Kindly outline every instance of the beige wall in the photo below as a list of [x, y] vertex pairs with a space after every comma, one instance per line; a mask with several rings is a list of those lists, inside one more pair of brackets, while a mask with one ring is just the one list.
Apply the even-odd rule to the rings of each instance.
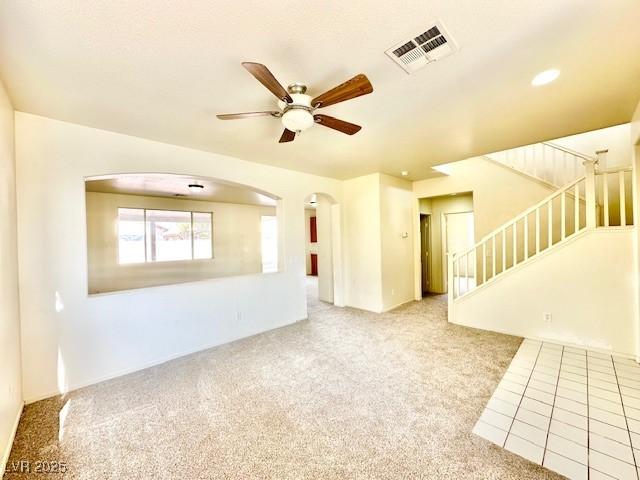
[[382, 264], [382, 306], [385, 311], [413, 300], [413, 274], [412, 211], [412, 197], [411, 182], [382, 174], [380, 178], [380, 207], [381, 223], [380, 227]]
[[[267, 207], [144, 196], [87, 192], [86, 197], [89, 284], [89, 293], [100, 293], [159, 285], [163, 285], [235, 275], [258, 273], [262, 272], [261, 241], [260, 224], [262, 215], [276, 215], [276, 207]], [[213, 246], [214, 258], [206, 260], [176, 261], [118, 265], [118, 242], [116, 229], [119, 207], [211, 212], [213, 216]]]
[[343, 181], [345, 246], [345, 286], [346, 304], [352, 306], [376, 312], [386, 311], [413, 299], [412, 284], [414, 269], [412, 262], [413, 250], [412, 238], [413, 232], [412, 221], [412, 195], [410, 182], [383, 174], [373, 174]]
[[382, 266], [381, 262], [382, 254], [380, 233], [381, 229], [380, 206], [380, 183], [379, 174], [372, 174], [344, 181], [343, 186], [344, 211], [343, 220], [343, 228], [345, 236], [344, 247], [345, 275], [345, 301], [347, 305], [367, 310], [378, 312], [383, 311], [382, 292]]
[[467, 193], [454, 196], [444, 196], [420, 199], [420, 212], [431, 214], [431, 227], [430, 231], [431, 251], [429, 266], [430, 291], [436, 293], [446, 293], [447, 289], [446, 272], [446, 246], [443, 245], [444, 232], [443, 231], [443, 215], [464, 212], [470, 212], [474, 210], [473, 198], [472, 194]]
[[640, 141], [640, 103], [638, 103], [632, 120], [630, 124], [630, 138], [632, 144], [637, 145]]
[[631, 164], [631, 157], [629, 148], [630, 136], [630, 123], [620, 125], [553, 140], [550, 142], [589, 156], [595, 157], [595, 152], [601, 150], [608, 150], [606, 165], [601, 165], [600, 168], [612, 168], [622, 166], [627, 166]]
[[[487, 287], [476, 290], [454, 301], [452, 321], [463, 325], [515, 335], [594, 348], [626, 355], [636, 355], [634, 315], [636, 267], [629, 261], [633, 256], [633, 228], [613, 230], [600, 229], [587, 231], [567, 242], [535, 257], [527, 265], [510, 270]], [[544, 321], [543, 313], [551, 313], [551, 322]]]
[[475, 237], [479, 239], [507, 221], [544, 198], [555, 190], [546, 185], [519, 174], [510, 169], [479, 157], [469, 159], [451, 164], [451, 175], [414, 182], [413, 189], [415, 198], [422, 198], [447, 195], [453, 193], [472, 192], [475, 215]]
[[334, 285], [333, 264], [334, 264], [332, 235], [332, 202], [330, 198], [323, 194], [316, 194], [317, 203], [316, 212], [318, 267], [318, 298], [323, 301], [330, 303], [334, 303]]
[[[475, 244], [473, 221], [473, 211], [452, 213], [445, 215], [446, 223], [446, 254], [462, 251], [469, 248]], [[464, 270], [459, 274], [464, 276]]]
[[16, 185], [14, 139], [14, 110], [2, 83], [0, 83], [0, 478], [6, 463], [22, 406], [22, 389], [20, 347], [21, 343], [19, 319], [18, 286], [16, 199]]
[[[305, 288], [304, 199], [314, 192], [326, 192], [342, 204], [342, 181], [254, 163], [227, 156], [185, 148], [16, 112], [16, 152], [18, 195], [18, 231], [25, 400], [32, 401], [136, 370], [180, 356], [301, 320], [307, 317]], [[277, 209], [280, 258], [284, 260], [278, 273], [235, 276], [88, 296], [87, 269], [85, 192], [84, 179], [93, 175], [159, 172], [207, 177], [241, 184], [270, 193], [280, 198]]]
[[639, 278], [640, 274], [640, 195], [638, 194], [640, 191], [640, 103], [638, 103], [630, 125], [630, 142], [632, 154], [633, 176], [634, 206], [635, 244], [635, 257], [636, 275], [634, 276], [636, 284], [635, 321], [635, 325], [634, 335], [636, 342], [637, 361], [640, 360], [640, 282]]

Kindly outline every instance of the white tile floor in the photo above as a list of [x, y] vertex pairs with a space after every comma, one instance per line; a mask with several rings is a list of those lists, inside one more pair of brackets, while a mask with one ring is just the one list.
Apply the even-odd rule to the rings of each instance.
[[640, 451], [640, 365], [632, 360], [560, 345], [540, 342], [526, 339], [521, 346], [473, 430], [478, 435], [512, 452], [572, 479], [639, 479]]

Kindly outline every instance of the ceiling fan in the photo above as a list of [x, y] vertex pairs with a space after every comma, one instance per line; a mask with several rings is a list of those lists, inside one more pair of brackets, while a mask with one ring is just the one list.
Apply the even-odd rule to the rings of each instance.
[[242, 65], [261, 83], [279, 99], [278, 106], [280, 110], [227, 114], [220, 114], [216, 117], [222, 120], [239, 119], [262, 116], [269, 116], [280, 118], [285, 128], [279, 143], [291, 142], [295, 139], [296, 134], [308, 129], [316, 123], [349, 135], [357, 133], [362, 127], [324, 114], [315, 114], [316, 109], [325, 107], [373, 92], [373, 88], [367, 77], [363, 74], [359, 74], [334, 88], [316, 97], [312, 97], [306, 94], [307, 86], [300, 83], [294, 83], [286, 89], [280, 84], [267, 67], [259, 63], [243, 62]]

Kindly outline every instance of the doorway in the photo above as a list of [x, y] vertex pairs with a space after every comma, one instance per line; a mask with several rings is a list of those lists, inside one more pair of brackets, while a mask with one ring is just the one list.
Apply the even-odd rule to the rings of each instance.
[[429, 272], [430, 270], [429, 266], [430, 258], [429, 259], [430, 251], [430, 230], [431, 216], [428, 214], [420, 214], [420, 233], [421, 255], [421, 273], [422, 295], [423, 297], [429, 292], [430, 276]]
[[471, 192], [462, 192], [419, 199], [420, 249], [421, 273], [420, 277], [421, 287], [422, 296], [429, 294], [447, 294], [447, 255], [466, 249], [474, 245], [475, 241], [475, 232], [473, 206], [473, 196]]
[[307, 297], [309, 302], [320, 301], [342, 306], [341, 286], [342, 282], [341, 270], [340, 209], [338, 204], [330, 195], [322, 193], [315, 193], [310, 195], [305, 199], [304, 206], [305, 236], [305, 254]]

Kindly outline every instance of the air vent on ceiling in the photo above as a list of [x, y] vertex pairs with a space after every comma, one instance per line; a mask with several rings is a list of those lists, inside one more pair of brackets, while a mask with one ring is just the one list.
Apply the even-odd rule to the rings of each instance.
[[385, 53], [406, 72], [410, 74], [426, 66], [427, 64], [445, 57], [455, 52], [458, 48], [453, 39], [445, 29], [441, 22], [437, 21], [432, 23], [425, 28], [416, 33], [408, 40], [406, 39], [390, 48]]

